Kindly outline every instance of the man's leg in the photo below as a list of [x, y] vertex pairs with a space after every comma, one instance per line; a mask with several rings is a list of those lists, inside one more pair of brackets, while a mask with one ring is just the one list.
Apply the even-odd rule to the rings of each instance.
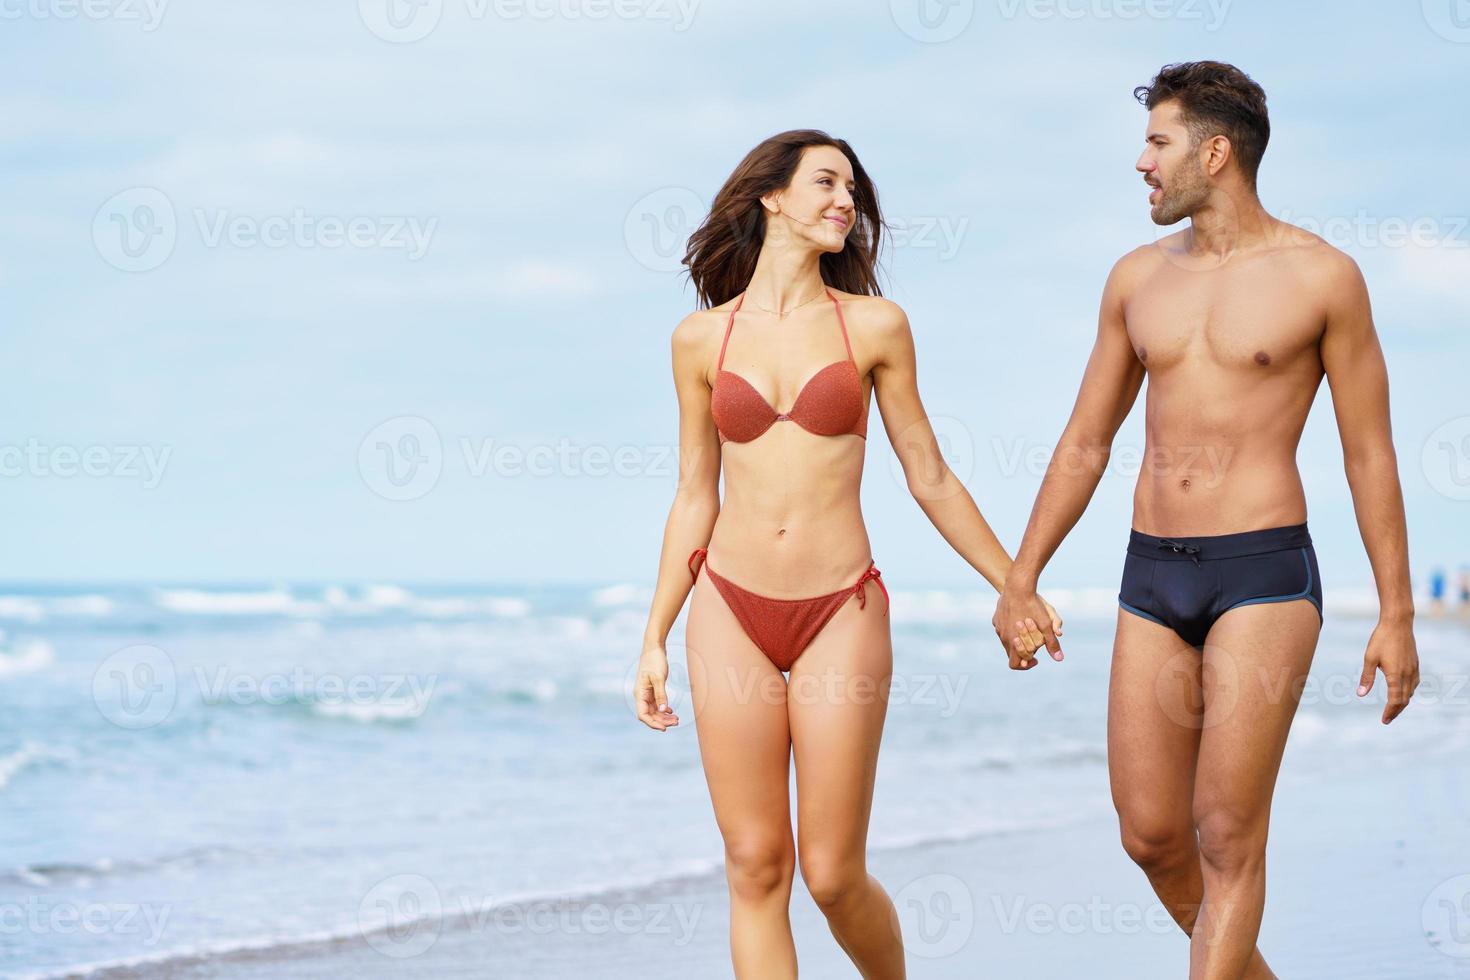
[[1241, 606], [1227, 612], [1213, 625], [1206, 642], [1204, 688], [1207, 720], [1201, 738], [1192, 809], [1198, 829], [1204, 887], [1203, 905], [1191, 938], [1191, 980], [1236, 980], [1244, 975], [1255, 948], [1265, 900], [1265, 854], [1271, 801], [1286, 741], [1310, 666], [1321, 626], [1317, 609], [1307, 600]]
[[[1171, 630], [1120, 609], [1113, 656], [1109, 696], [1108, 751], [1110, 778], [1124, 849], [1147, 875], [1156, 894], [1186, 934], [1192, 933], [1205, 890], [1193, 814], [1196, 768], [1202, 729], [1206, 722], [1201, 681], [1202, 655]], [[1274, 975], [1257, 952], [1244, 976], [1253, 980], [1270, 980]]]

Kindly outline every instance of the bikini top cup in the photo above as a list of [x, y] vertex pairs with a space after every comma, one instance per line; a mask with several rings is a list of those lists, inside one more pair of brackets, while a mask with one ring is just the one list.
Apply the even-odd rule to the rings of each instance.
[[735, 316], [743, 302], [743, 293], [731, 312], [720, 354], [711, 399], [711, 411], [721, 442], [749, 442], [759, 437], [778, 421], [792, 421], [813, 434], [827, 436], [853, 434], [866, 438], [867, 409], [861, 379], [853, 356], [840, 305], [829, 289], [828, 296], [832, 299], [847, 351], [847, 359], [826, 365], [805, 383], [788, 412], [777, 412], [752, 384], [740, 375], [722, 368]]

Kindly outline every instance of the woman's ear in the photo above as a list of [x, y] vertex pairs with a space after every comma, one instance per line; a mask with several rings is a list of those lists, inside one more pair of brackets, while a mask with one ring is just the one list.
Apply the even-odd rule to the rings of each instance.
[[760, 197], [760, 202], [767, 212], [773, 215], [780, 212], [779, 202], [780, 192], [774, 191]]

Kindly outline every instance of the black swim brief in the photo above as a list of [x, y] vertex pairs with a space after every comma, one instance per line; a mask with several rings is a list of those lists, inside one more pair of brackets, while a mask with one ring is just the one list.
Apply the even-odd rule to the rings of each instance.
[[1170, 628], [1192, 646], [1202, 646], [1211, 627], [1225, 611], [1244, 605], [1309, 599], [1322, 615], [1322, 592], [1316, 556], [1306, 524], [1215, 536], [1166, 538], [1131, 531], [1118, 602], [1125, 611]]

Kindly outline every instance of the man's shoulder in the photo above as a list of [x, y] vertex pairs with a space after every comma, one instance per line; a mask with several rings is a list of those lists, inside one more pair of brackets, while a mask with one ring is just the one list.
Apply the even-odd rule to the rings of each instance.
[[1156, 242], [1142, 244], [1120, 257], [1113, 265], [1109, 278], [1111, 284], [1119, 288], [1126, 290], [1151, 274], [1166, 260], [1166, 251], [1173, 240], [1184, 233], [1180, 232], [1169, 236]]
[[1363, 279], [1358, 264], [1349, 254], [1312, 232], [1286, 222], [1277, 221], [1280, 233], [1276, 237], [1275, 256], [1289, 265], [1305, 282], [1327, 288], [1338, 288]]

